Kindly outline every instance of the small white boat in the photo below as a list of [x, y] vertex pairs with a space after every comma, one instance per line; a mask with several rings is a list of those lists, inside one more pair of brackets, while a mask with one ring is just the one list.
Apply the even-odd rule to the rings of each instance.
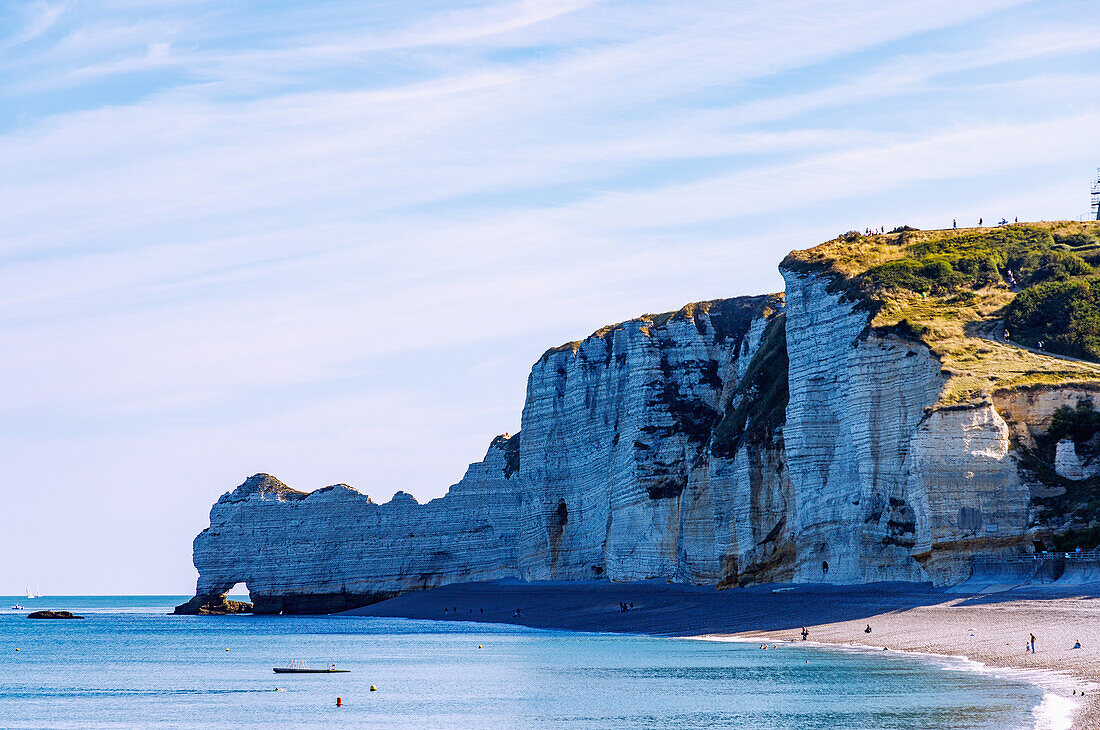
[[11, 606], [11, 610], [22, 610], [25, 608], [19, 604], [16, 604]]

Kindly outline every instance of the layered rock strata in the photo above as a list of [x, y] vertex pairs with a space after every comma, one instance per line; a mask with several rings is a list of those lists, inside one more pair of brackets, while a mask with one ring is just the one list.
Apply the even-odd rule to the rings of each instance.
[[[720, 581], [742, 553], [751, 553], [780, 518], [783, 460], [769, 444], [748, 444], [717, 461], [710, 456], [711, 435], [736, 395], [737, 387], [771, 323], [782, 319], [782, 296], [760, 296], [693, 304], [676, 313], [649, 315], [601, 330], [587, 339], [548, 350], [531, 369], [520, 434], [494, 439], [485, 457], [442, 497], [422, 505], [403, 492], [381, 506], [345, 484], [306, 493], [293, 490], [269, 475], [257, 474], [220, 499], [211, 510], [210, 525], [194, 541], [198, 605], [215, 605], [236, 583], [246, 583], [257, 613], [332, 612], [444, 583], [502, 578], [577, 580], [604, 577], [619, 581], [658, 577], [701, 583]], [[767, 507], [733, 520], [730, 506], [743, 480]]]
[[531, 369], [519, 434], [495, 438], [487, 452], [444, 497], [422, 504], [402, 491], [382, 505], [344, 484], [301, 493], [262, 473], [250, 478], [213, 505], [209, 527], [194, 540], [198, 595], [182, 612], [219, 612], [231, 587], [245, 582], [257, 613], [317, 613], [338, 611], [436, 585], [513, 577], [528, 580], [659, 579], [724, 587], [766, 581], [931, 581], [942, 585], [966, 579], [974, 553], [1023, 548], [1038, 536], [1051, 534], [1049, 503], [1067, 490], [1038, 480], [1027, 456], [1047, 449], [1066, 478], [1085, 476], [1073, 443], [1043, 446], [1055, 413], [1087, 403], [1089, 388], [1058, 386], [1004, 391], [967, 405], [946, 407], [938, 403], [946, 381], [936, 355], [918, 340], [873, 327], [866, 304], [849, 298], [828, 273], [783, 265], [786, 294], [701, 302], [672, 313], [639, 317], [546, 352]]

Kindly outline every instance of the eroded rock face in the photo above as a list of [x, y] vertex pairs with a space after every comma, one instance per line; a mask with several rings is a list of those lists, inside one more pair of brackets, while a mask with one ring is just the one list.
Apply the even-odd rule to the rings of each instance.
[[[925, 345], [870, 327], [870, 313], [831, 288], [828, 276], [803, 269], [783, 271], [787, 294], [704, 302], [665, 315], [649, 315], [601, 330], [585, 340], [548, 350], [531, 369], [520, 434], [495, 438], [484, 457], [444, 497], [422, 504], [401, 491], [383, 505], [343, 484], [304, 494], [260, 473], [223, 496], [211, 510], [210, 526], [194, 540], [194, 562], [200, 573], [196, 595], [183, 612], [224, 612], [225, 594], [237, 583], [246, 583], [257, 613], [328, 613], [443, 584], [515, 577], [529, 580], [662, 579], [724, 587], [760, 582], [932, 581], [942, 585], [966, 579], [973, 553], [1022, 548], [1044, 526], [1035, 501], [1066, 494], [1066, 488], [1039, 483], [1020, 456], [1046, 448], [1068, 478], [1077, 479], [1067, 446], [1049, 444], [1046, 435], [1059, 408], [1079, 408], [1094, 392], [1068, 386], [1000, 391], [989, 400], [955, 408], [937, 405], [944, 382], [938, 361]], [[1090, 477], [1091, 462], [1075, 467]], [[1072, 506], [1088, 496], [1070, 494]]]
[[466, 478], [451, 489], [449, 496], [421, 505], [408, 494], [398, 492], [389, 503], [379, 505], [347, 485], [334, 485], [310, 493], [296, 492], [269, 475], [257, 474], [223, 497], [211, 509], [211, 525], [195, 538], [194, 557], [200, 575], [196, 593], [203, 597], [223, 596], [237, 583], [246, 583], [257, 613], [329, 613], [369, 604], [409, 590], [426, 588], [446, 582], [484, 580], [515, 574], [516, 512], [518, 500], [511, 482], [504, 477], [506, 440], [495, 440], [483, 462], [471, 466]]
[[[783, 458], [773, 444], [754, 443], [734, 450], [730, 457], [711, 457], [710, 440], [769, 324], [783, 313], [782, 297], [764, 296], [695, 304], [675, 313], [647, 316], [605, 329], [584, 341], [549, 350], [532, 369], [520, 434], [495, 439], [486, 454], [444, 497], [422, 505], [403, 492], [382, 506], [344, 484], [304, 494], [265, 474], [256, 475], [222, 497], [212, 509], [210, 526], [195, 539], [194, 560], [200, 574], [197, 592], [206, 606], [243, 581], [259, 613], [329, 612], [371, 603], [403, 592], [451, 582], [503, 578], [579, 580], [604, 577], [619, 581], [656, 577], [715, 584], [746, 563], [739, 554], [760, 552], [759, 542], [781, 519], [783, 489], [772, 484], [783, 471]], [[733, 498], [743, 478], [766, 510], [734, 526]]]
[[753, 354], [752, 339], [782, 310], [779, 298], [755, 297], [696, 306], [671, 317], [637, 320], [620, 325], [580, 343], [548, 352], [532, 369], [524, 411], [518, 475], [521, 483], [520, 575], [525, 578], [577, 580], [603, 576], [623, 581], [665, 576], [693, 582], [715, 582], [722, 573], [718, 542], [728, 543], [724, 491], [728, 486], [711, 478], [710, 440], [713, 428], [721, 420], [726, 393], [736, 385], [739, 363]]
[[1081, 462], [1078, 456], [1074, 442], [1070, 439], [1061, 439], [1056, 445], [1056, 451], [1053, 465], [1056, 473], [1064, 478], [1074, 480], [1083, 480], [1086, 476]]
[[856, 582], [927, 579], [910, 555], [917, 539], [915, 514], [909, 489], [911, 440], [943, 386], [938, 363], [925, 346], [868, 331], [869, 314], [830, 289], [828, 278], [784, 270], [787, 292], [787, 339], [790, 368], [790, 398], [784, 435], [793, 502], [788, 519], [792, 534], [796, 536], [794, 576], [802, 581], [823, 579], [822, 563], [829, 563], [829, 581]]
[[1011, 452], [1009, 427], [991, 403], [976, 407], [943, 409], [932, 412], [916, 431], [910, 444], [908, 498], [915, 512], [916, 530], [913, 554], [935, 583], [942, 585], [964, 580], [969, 574], [971, 556], [976, 553], [987, 553], [1005, 543], [1017, 543], [1028, 527], [1030, 492], [1019, 476], [1016, 461]]

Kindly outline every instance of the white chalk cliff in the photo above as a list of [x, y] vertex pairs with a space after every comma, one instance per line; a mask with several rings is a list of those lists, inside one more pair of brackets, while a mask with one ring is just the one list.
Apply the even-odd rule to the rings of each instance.
[[[1054, 410], [1089, 397], [1088, 390], [1051, 388], [1009, 392], [965, 407], [937, 407], [944, 381], [937, 358], [921, 343], [869, 328], [869, 313], [830, 288], [827, 275], [784, 269], [787, 293], [692, 304], [676, 313], [642, 316], [545, 353], [531, 369], [520, 434], [494, 439], [487, 452], [444, 497], [422, 504], [403, 492], [381, 505], [344, 484], [300, 493], [261, 473], [220, 498], [194, 545], [198, 601], [218, 601], [233, 585], [245, 582], [258, 612], [322, 612], [354, 607], [403, 592], [449, 583], [503, 578], [624, 581], [655, 578], [725, 587], [757, 581], [820, 581], [827, 561], [829, 582], [910, 581], [954, 582], [966, 578], [970, 554], [1029, 542], [1036, 524], [1035, 498], [1044, 494], [1021, 473], [1013, 444], [1044, 431]], [[1068, 450], [1061, 445], [1058, 464], [1073, 469]]]

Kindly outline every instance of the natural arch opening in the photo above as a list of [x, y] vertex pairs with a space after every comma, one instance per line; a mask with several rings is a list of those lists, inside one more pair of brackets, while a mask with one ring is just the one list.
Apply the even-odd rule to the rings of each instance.
[[[243, 582], [238, 582], [233, 584], [214, 586], [209, 587], [207, 591], [199, 592], [187, 602], [176, 607], [173, 613], [184, 615], [220, 615], [240, 613], [249, 613], [253, 611], [253, 604], [241, 598], [248, 598], [247, 588]], [[243, 595], [239, 592], [243, 586]]]
[[232, 600], [248, 602], [249, 596], [249, 591], [245, 582], [241, 581], [233, 585], [225, 594], [225, 598], [228, 600]]

